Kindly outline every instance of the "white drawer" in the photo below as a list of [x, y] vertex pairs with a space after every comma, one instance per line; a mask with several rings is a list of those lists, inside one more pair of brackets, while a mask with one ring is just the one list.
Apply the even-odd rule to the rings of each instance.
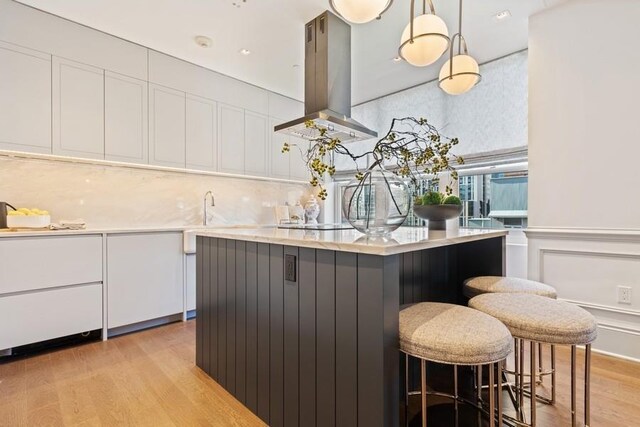
[[19, 292], [69, 285], [102, 282], [102, 235], [83, 235], [77, 236], [6, 238], [0, 239], [0, 294]]
[[5, 296], [0, 298], [0, 344], [0, 350], [102, 328], [102, 284], [91, 284], [57, 289]]

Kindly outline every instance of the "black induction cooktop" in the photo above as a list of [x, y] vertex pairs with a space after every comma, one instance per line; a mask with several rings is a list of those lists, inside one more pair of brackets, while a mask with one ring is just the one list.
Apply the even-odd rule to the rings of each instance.
[[286, 229], [312, 230], [323, 231], [346, 230], [353, 229], [353, 227], [348, 224], [330, 224], [325, 223], [321, 224], [279, 224], [277, 228]]

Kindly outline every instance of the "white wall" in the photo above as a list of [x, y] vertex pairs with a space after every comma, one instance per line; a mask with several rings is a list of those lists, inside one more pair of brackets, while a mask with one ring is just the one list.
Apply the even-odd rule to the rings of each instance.
[[[637, 167], [640, 154], [640, 127], [638, 123], [638, 104], [640, 97], [640, 51], [633, 46], [640, 37], [640, 3], [636, 0], [574, 0], [556, 6], [530, 18], [529, 61], [529, 267], [529, 277], [546, 281], [558, 288], [559, 297], [578, 303], [596, 315], [600, 324], [600, 337], [594, 346], [604, 351], [640, 359], [640, 204]], [[631, 305], [617, 303], [617, 286], [633, 287]]]

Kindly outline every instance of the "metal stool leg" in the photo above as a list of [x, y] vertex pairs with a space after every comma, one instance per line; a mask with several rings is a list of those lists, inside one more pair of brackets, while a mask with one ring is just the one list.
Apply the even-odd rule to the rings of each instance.
[[495, 368], [494, 364], [489, 364], [491, 365], [487, 365], [489, 370], [489, 387], [488, 391], [489, 393], [488, 397], [489, 403], [489, 423], [490, 427], [495, 427], [495, 389], [494, 368]]
[[498, 381], [500, 385], [497, 388], [497, 400], [498, 422], [498, 427], [502, 427], [503, 422], [502, 411], [502, 396], [503, 392], [502, 383], [503, 363], [506, 363], [506, 361], [501, 361], [503, 362], [498, 362]]
[[585, 376], [584, 405], [584, 419], [585, 427], [589, 427], [590, 423], [590, 373], [591, 351], [591, 344], [587, 344], [585, 348]]
[[556, 400], [556, 356], [555, 349], [556, 351], [555, 345], [551, 345], [551, 371], [552, 369], [551, 378], [552, 383], [551, 388], [552, 386], [551, 395], [551, 404], [555, 406]]
[[405, 427], [408, 427], [409, 423], [409, 417], [408, 419], [409, 413], [409, 355], [405, 353]]
[[519, 392], [519, 408], [521, 415], [521, 420], [523, 421], [525, 420], [524, 415], [524, 340], [520, 339], [519, 342], [519, 387], [520, 385]]
[[458, 427], [459, 423], [459, 419], [458, 390], [458, 367], [459, 366], [455, 365], [453, 366], [454, 372], [454, 408], [455, 412], [454, 415], [455, 419], [454, 424], [457, 427]]
[[476, 372], [477, 376], [476, 380], [477, 384], [477, 395], [478, 403], [482, 403], [482, 387], [483, 383], [482, 378], [482, 365], [478, 365], [476, 368]]
[[572, 427], [576, 427], [577, 423], [576, 422], [576, 365], [576, 346], [572, 344], [571, 349], [571, 411]]
[[530, 347], [530, 367], [531, 397], [530, 401], [531, 407], [531, 426], [534, 427], [536, 426], [536, 405], [537, 401], [536, 396], [536, 376], [535, 374], [537, 369], [536, 364], [536, 343], [531, 340]]
[[421, 366], [421, 398], [422, 420], [422, 427], [427, 427], [427, 404], [426, 399], [427, 393], [426, 386], [427, 388], [426, 381], [426, 360], [422, 359], [420, 360]]
[[543, 352], [542, 343], [538, 343], [538, 366], [540, 375], [538, 384], [542, 384], [543, 382], [543, 377], [542, 373], [544, 372], [543, 361]]

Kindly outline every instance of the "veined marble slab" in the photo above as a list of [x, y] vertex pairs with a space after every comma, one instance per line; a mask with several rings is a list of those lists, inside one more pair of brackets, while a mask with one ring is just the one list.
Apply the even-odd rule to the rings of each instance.
[[391, 255], [479, 240], [505, 236], [509, 234], [507, 230], [494, 230], [460, 229], [441, 231], [431, 230], [421, 227], [402, 227], [389, 235], [384, 237], [369, 237], [355, 230], [338, 230], [326, 231], [304, 230], [269, 228], [217, 229], [198, 230], [194, 233], [199, 236], [284, 245], [379, 255]]

